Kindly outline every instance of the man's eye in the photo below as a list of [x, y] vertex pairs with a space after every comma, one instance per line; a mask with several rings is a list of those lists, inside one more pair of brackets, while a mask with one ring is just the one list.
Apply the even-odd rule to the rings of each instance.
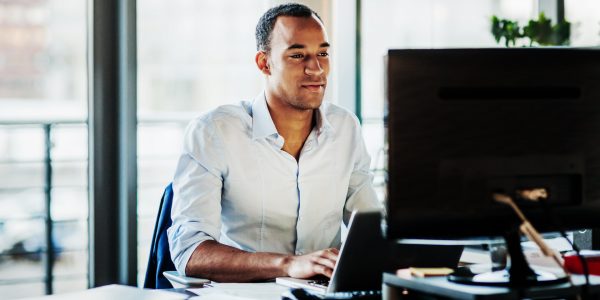
[[301, 54], [294, 54], [289, 57], [296, 59], [299, 59], [305, 57]]
[[324, 57], [328, 57], [329, 55], [330, 54], [326, 52], [323, 52], [319, 53], [319, 56]]

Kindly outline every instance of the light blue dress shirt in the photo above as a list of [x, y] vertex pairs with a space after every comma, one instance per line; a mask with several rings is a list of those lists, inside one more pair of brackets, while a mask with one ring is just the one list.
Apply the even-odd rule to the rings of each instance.
[[349, 111], [325, 101], [316, 112], [317, 121], [301, 151], [299, 161], [282, 149], [285, 140], [278, 133], [268, 110], [265, 96], [262, 92], [253, 102], [244, 101], [237, 105], [224, 105], [192, 121], [188, 126], [184, 137], [183, 152], [179, 159], [173, 182], [174, 196], [172, 210], [173, 223], [168, 232], [171, 256], [179, 273], [184, 274], [186, 265], [195, 248], [203, 241], [212, 240], [250, 252], [270, 252], [299, 255], [330, 247], [339, 247], [341, 242], [341, 222], [347, 223], [353, 209], [365, 210], [382, 209], [372, 185], [372, 174], [370, 170], [370, 158], [366, 149], [357, 118]]

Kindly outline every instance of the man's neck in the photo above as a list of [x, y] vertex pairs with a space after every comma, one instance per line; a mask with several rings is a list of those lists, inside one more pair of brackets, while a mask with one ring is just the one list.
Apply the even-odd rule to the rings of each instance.
[[270, 114], [272, 119], [279, 134], [283, 137], [285, 142], [283, 148], [283, 150], [294, 156], [298, 161], [300, 152], [307, 138], [315, 124], [315, 110], [311, 109], [302, 110], [287, 106], [281, 105], [275, 101], [271, 102], [267, 101]]

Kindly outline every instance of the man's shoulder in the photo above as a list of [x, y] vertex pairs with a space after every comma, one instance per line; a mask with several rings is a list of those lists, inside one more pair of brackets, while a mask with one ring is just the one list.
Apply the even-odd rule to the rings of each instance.
[[201, 114], [191, 121], [191, 125], [195, 127], [217, 126], [229, 124], [236, 124], [240, 122], [243, 124], [247, 122], [251, 122], [250, 112], [252, 103], [249, 101], [241, 101], [237, 103], [221, 105], [215, 108]]
[[354, 113], [348, 109], [339, 105], [326, 101], [328, 102], [323, 102], [321, 109], [322, 109], [327, 119], [331, 122], [337, 123], [339, 122], [346, 123], [346, 122], [359, 125], [358, 119]]

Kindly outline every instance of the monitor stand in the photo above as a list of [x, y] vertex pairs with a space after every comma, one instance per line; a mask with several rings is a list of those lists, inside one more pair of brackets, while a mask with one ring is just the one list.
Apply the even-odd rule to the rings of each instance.
[[550, 272], [538, 271], [532, 270], [527, 262], [522, 250], [519, 231], [515, 229], [504, 235], [510, 260], [510, 266], [506, 270], [478, 273], [473, 273], [469, 267], [460, 267], [453, 273], [448, 276], [448, 280], [459, 283], [475, 285], [498, 286], [525, 287], [556, 284], [566, 282], [569, 280], [566, 274], [561, 276]]

